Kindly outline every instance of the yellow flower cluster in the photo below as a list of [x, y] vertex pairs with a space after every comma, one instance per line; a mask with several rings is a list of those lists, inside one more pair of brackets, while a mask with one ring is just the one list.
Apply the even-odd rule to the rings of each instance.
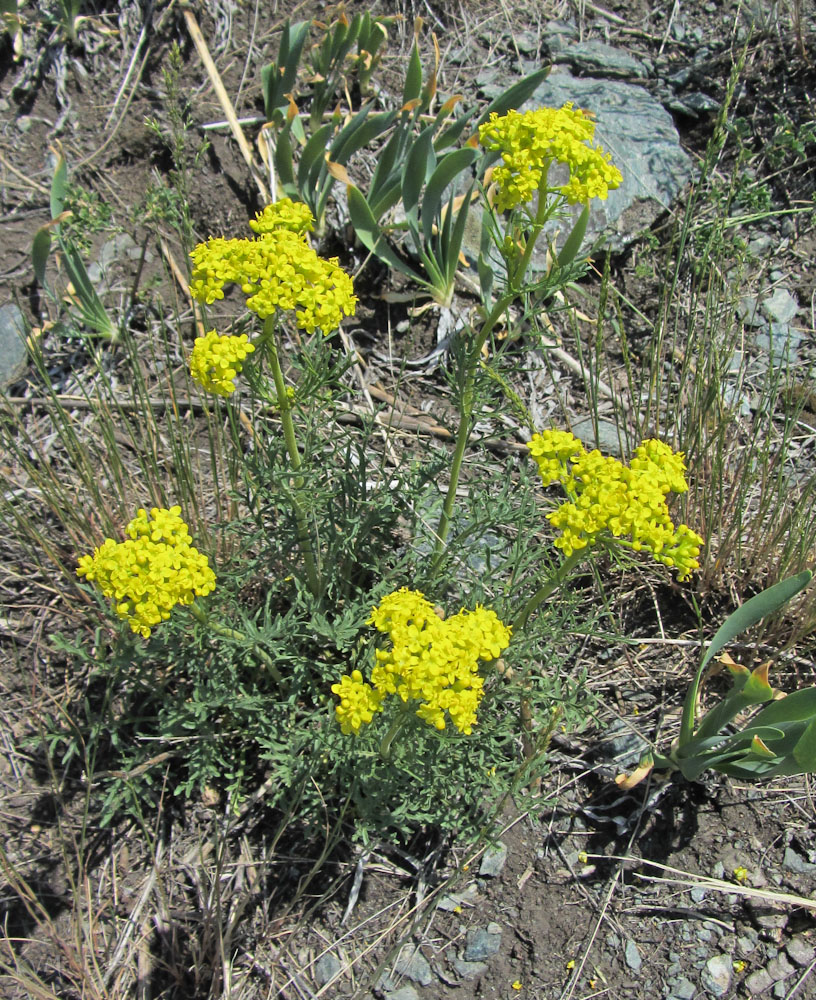
[[190, 374], [206, 391], [223, 396], [228, 396], [235, 391], [234, 378], [242, 371], [242, 363], [248, 354], [255, 350], [245, 334], [240, 336], [220, 335], [214, 329], [202, 337], [196, 338], [190, 360]]
[[213, 238], [192, 250], [193, 270], [190, 284], [191, 294], [206, 305], [223, 298], [225, 284], [236, 283], [247, 297], [247, 307], [263, 320], [279, 311], [294, 310], [298, 327], [310, 334], [319, 327], [326, 335], [338, 327], [343, 317], [354, 314], [356, 303], [352, 280], [339, 266], [337, 258], [323, 259], [309, 246], [304, 230], [312, 224], [309, 209], [290, 203], [268, 206], [250, 225], [259, 235], [254, 239], [233, 239]]
[[372, 612], [368, 622], [390, 637], [392, 649], [376, 651], [377, 662], [371, 676], [373, 686], [365, 682], [359, 670], [345, 676], [331, 689], [340, 699], [335, 711], [343, 733], [355, 733], [379, 711], [386, 696], [396, 693], [403, 702], [418, 701], [420, 705], [416, 714], [438, 730], [445, 730], [445, 712], [455, 727], [465, 734], [471, 733], [483, 691], [483, 680], [478, 671], [478, 661], [492, 661], [509, 645], [511, 629], [503, 624], [494, 612], [477, 605], [475, 611], [464, 610], [445, 620], [439, 618], [430, 602], [419, 592], [403, 588], [384, 599]]
[[677, 570], [679, 579], [686, 579], [699, 565], [698, 558], [703, 539], [685, 524], [674, 527], [665, 500], [669, 492], [681, 493], [687, 490], [683, 455], [658, 440], [643, 441], [628, 466], [595, 450], [589, 453], [573, 435], [560, 431], [547, 431], [533, 436], [528, 445], [545, 485], [558, 480], [570, 499], [547, 517], [561, 533], [554, 543], [567, 555], [594, 544], [604, 531], [635, 551], [648, 550], [659, 562]]
[[128, 621], [132, 630], [148, 638], [152, 627], [169, 618], [171, 609], [177, 604], [191, 604], [196, 596], [205, 596], [215, 588], [215, 576], [208, 564], [207, 557], [192, 546], [188, 527], [181, 517], [181, 507], [174, 506], [168, 509], [153, 507], [149, 513], [142, 508], [126, 528], [127, 540], [118, 543], [108, 538], [94, 553], [80, 558], [76, 574], [96, 583], [106, 597], [114, 600], [117, 614]]
[[311, 232], [314, 227], [314, 219], [311, 211], [305, 203], [295, 202], [289, 198], [284, 198], [267, 206], [260, 212], [256, 214], [256, 218], [248, 223], [250, 227], [257, 235], [263, 235], [278, 229], [284, 229], [297, 233]]
[[498, 190], [496, 206], [499, 211], [504, 211], [531, 200], [545, 182], [551, 165], [555, 160], [569, 166], [570, 176], [567, 183], [554, 189], [562, 194], [569, 204], [586, 203], [594, 197], [606, 199], [609, 190], [619, 187], [623, 179], [620, 172], [600, 146], [592, 146], [595, 124], [587, 113], [568, 102], [559, 109], [543, 108], [522, 113], [512, 110], [500, 117], [494, 112], [479, 129], [480, 142], [489, 150], [502, 153], [503, 164], [495, 169], [493, 178]]

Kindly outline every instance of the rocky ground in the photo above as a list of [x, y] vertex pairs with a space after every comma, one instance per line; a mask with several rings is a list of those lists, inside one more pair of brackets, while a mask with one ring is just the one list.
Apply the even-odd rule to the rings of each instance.
[[[617, 611], [621, 633], [645, 638], [643, 645], [594, 652], [589, 688], [602, 706], [588, 731], [554, 738], [549, 781], [538, 799], [529, 792], [509, 807], [493, 844], [476, 853], [425, 831], [402, 849], [380, 843], [361, 856], [329, 862], [317, 892], [284, 918], [256, 891], [232, 938], [236, 996], [416, 999], [488, 997], [576, 998], [816, 997], [816, 829], [809, 781], [793, 778], [755, 789], [717, 778], [692, 785], [654, 780], [622, 793], [613, 778], [638, 758], [638, 733], [656, 739], [667, 704], [676, 706], [695, 663], [693, 618], [681, 610], [662, 621], [650, 605], [683, 605], [674, 592], [636, 588], [637, 601]], [[748, 245], [752, 267], [736, 305], [754, 370], [793, 366], [803, 373], [816, 358], [813, 196], [816, 141], [812, 133], [816, 18], [807, 4], [611, 3], [404, 4], [405, 26], [418, 14], [440, 38], [444, 92], [476, 87], [487, 98], [515, 76], [552, 60], [555, 68], [536, 99], [554, 105], [570, 98], [598, 114], [600, 139], [627, 169], [627, 183], [594, 222], [608, 234], [615, 282], [648, 319], [660, 284], [655, 255], [699, 177], [735, 59], [746, 59], [732, 98], [733, 118], [745, 121], [747, 195], [734, 233]], [[169, 174], [168, 153], [144, 122], [164, 113], [161, 70], [172, 41], [181, 43], [192, 116], [200, 125], [223, 117], [178, 8], [150, 8], [150, 31], [144, 32], [139, 5], [99, 5], [78, 44], [65, 46], [45, 31], [28, 34], [30, 50], [14, 62], [10, 35], [0, 41], [0, 194], [5, 221], [1, 256], [0, 363], [9, 394], [21, 398], [32, 391], [18, 328], [41, 325], [47, 311], [30, 269], [30, 245], [35, 229], [47, 222], [53, 143], [60, 141], [76, 180], [112, 207], [120, 233], [93, 236], [94, 276], [114, 303], [140, 271], [140, 280], [166, 281], [159, 249], [139, 227], [138, 211], [155, 173]], [[16, 858], [44, 858], [40, 890], [53, 900], [68, 892], [59, 872], [58, 823], [47, 807], [51, 777], [35, 768], [22, 743], [37, 664], [26, 662], [52, 596], [31, 598], [17, 569], [3, 583], [8, 612], [0, 686], [4, 693], [3, 826]], [[257, 67], [274, 53], [286, 3], [273, 16], [227, 2], [198, 5], [201, 25], [239, 115], [255, 116], [261, 106]], [[227, 132], [213, 130], [189, 197], [196, 235], [239, 232], [259, 205], [251, 176]], [[179, 947], [201, 920], [195, 891], [175, 894], [171, 918], [185, 933], [164, 931], [157, 958], [147, 955], [141, 996], [206, 997], [198, 987], [169, 981], [167, 948]], [[557, 380], [542, 370], [526, 389], [534, 416], [546, 421], [560, 396], [578, 426], [587, 411], [572, 353], [563, 349]], [[414, 361], [437, 348], [437, 323], [411, 324], [395, 305], [392, 315], [396, 347]], [[412, 399], [420, 414], [440, 405], [432, 365], [426, 365]], [[585, 437], [607, 449], [620, 448], [612, 405], [597, 429], [585, 422]], [[812, 682], [814, 671], [805, 646], [778, 683]], [[26, 925], [9, 883], [0, 896], [10, 935]], [[803, 460], [812, 461], [814, 405], [808, 396], [801, 445]], [[734, 381], [735, 406], [751, 408], [750, 380]], [[234, 838], [261, 838], [251, 811]], [[392, 55], [404, 52], [410, 30], [394, 28]], [[328, 15], [325, 4], [299, 5], [296, 16]], [[712, 168], [727, 183], [730, 150]], [[133, 879], [143, 856], [133, 842], [129, 864]], [[293, 848], [294, 874], [310, 862]], [[189, 850], [190, 828], [171, 835]], [[804, 373], [796, 385], [812, 395], [812, 382]], [[26, 995], [5, 979], [7, 997]], [[123, 866], [119, 844], [106, 845]]]

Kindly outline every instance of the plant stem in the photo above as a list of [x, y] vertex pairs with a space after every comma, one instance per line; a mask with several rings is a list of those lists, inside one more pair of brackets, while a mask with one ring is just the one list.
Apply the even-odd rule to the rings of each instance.
[[537, 240], [546, 222], [559, 203], [546, 197], [552, 192], [546, 187], [546, 170], [542, 179], [537, 210], [525, 248], [516, 266], [508, 270], [508, 291], [496, 302], [476, 337], [465, 362], [465, 371], [460, 410], [460, 417], [450, 475], [450, 481], [438, 527], [432, 556], [431, 573], [435, 574], [441, 563], [444, 549], [449, 531], [464, 455], [470, 436], [475, 397], [475, 381], [482, 350], [488, 337], [503, 313], [514, 299], [518, 297]]
[[[246, 642], [247, 638], [244, 634], [238, 631], [211, 621], [202, 607], [194, 601], [188, 607], [191, 614], [200, 624], [210, 631], [222, 637], [231, 639], [241, 642]], [[253, 643], [252, 648], [253, 653], [260, 659], [274, 680], [283, 686], [283, 677], [268, 653], [257, 644]]]
[[391, 759], [391, 748], [395, 738], [404, 725], [407, 720], [408, 704], [404, 703], [401, 711], [392, 724], [380, 743], [379, 752], [382, 758], [387, 761]]
[[571, 552], [572, 553], [545, 584], [536, 591], [513, 621], [512, 628], [514, 633], [524, 629], [530, 616], [557, 589], [566, 581], [574, 568], [588, 553], [589, 547]]
[[436, 534], [436, 539], [432, 557], [431, 573], [435, 573], [439, 567], [450, 526], [463, 459], [470, 435], [475, 393], [474, 392], [476, 373], [482, 349], [488, 336], [511, 301], [515, 297], [514, 293], [508, 293], [497, 301], [478, 334], [465, 362], [465, 375], [460, 408], [460, 417], [450, 475], [450, 482]]
[[[302, 461], [297, 442], [292, 414], [292, 403], [288, 394], [278, 354], [276, 339], [276, 327], [274, 316], [270, 316], [264, 321], [263, 342], [267, 352], [273, 377], [286, 447], [291, 467], [295, 475], [293, 483], [296, 492], [303, 489], [304, 483], [303, 476], [299, 474], [302, 466]], [[308, 585], [313, 596], [318, 597], [321, 589], [319, 571], [315, 558], [311, 534], [306, 517], [297, 497], [293, 495], [292, 501], [297, 527], [298, 537], [305, 566]]]

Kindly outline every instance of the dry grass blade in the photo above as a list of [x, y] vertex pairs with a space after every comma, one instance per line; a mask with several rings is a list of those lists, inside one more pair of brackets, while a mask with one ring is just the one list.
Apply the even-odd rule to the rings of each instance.
[[686, 871], [646, 859], [629, 856], [599, 855], [588, 854], [587, 857], [594, 860], [613, 860], [638, 867], [644, 865], [666, 872], [671, 876], [683, 876], [677, 878], [648, 875], [635, 871], [636, 877], [646, 881], [687, 886], [693, 888], [699, 887], [727, 894], [733, 894], [762, 901], [774, 905], [800, 907], [816, 912], [816, 900], [794, 894], [773, 892], [768, 890], [758, 889]]

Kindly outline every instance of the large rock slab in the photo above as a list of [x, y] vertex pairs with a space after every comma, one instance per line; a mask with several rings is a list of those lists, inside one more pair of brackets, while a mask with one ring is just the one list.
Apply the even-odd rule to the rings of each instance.
[[[682, 148], [671, 116], [655, 98], [641, 86], [616, 80], [574, 77], [569, 72], [553, 72], [520, 111], [544, 106], [559, 107], [570, 100], [575, 106], [592, 112], [597, 121], [595, 139], [610, 155], [623, 174], [623, 184], [604, 201], [592, 199], [588, 239], [603, 233], [609, 246], [621, 249], [669, 207], [693, 176], [692, 161]], [[568, 231], [569, 224], [561, 221], [561, 231]]]

